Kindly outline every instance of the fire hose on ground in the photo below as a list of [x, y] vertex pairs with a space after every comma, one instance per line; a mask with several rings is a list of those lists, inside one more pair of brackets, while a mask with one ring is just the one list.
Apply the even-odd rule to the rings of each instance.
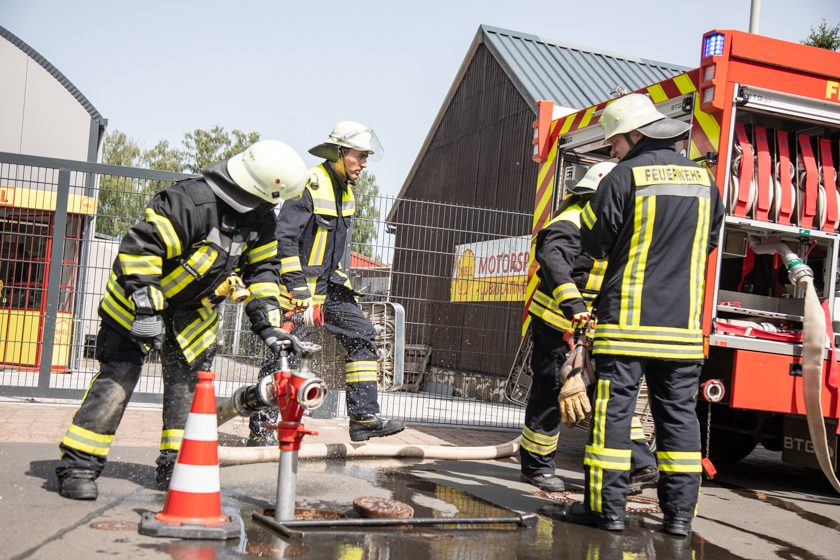
[[806, 418], [810, 436], [821, 470], [837, 492], [840, 492], [840, 485], [832, 466], [823, 416], [821, 397], [823, 381], [823, 369], [826, 334], [826, 316], [820, 303], [813, 284], [813, 271], [786, 245], [776, 238], [750, 238], [752, 250], [757, 254], [777, 254], [781, 257], [792, 283], [803, 290], [805, 294], [803, 328], [802, 371]]
[[[438, 460], [488, 460], [512, 456], [519, 451], [519, 437], [500, 445], [465, 447], [377, 443], [353, 444], [347, 443], [325, 444], [300, 444], [296, 454], [301, 459], [408, 458]], [[275, 378], [267, 376], [256, 385], [240, 387], [228, 400], [220, 403], [217, 408], [218, 426], [238, 416], [246, 417], [265, 408], [278, 406], [275, 387]], [[294, 386], [295, 399], [301, 410], [313, 410], [322, 404], [327, 390], [325, 382], [310, 373], [310, 359], [302, 359], [300, 371], [293, 372], [290, 379]], [[276, 462], [282, 459], [281, 449], [277, 447], [229, 447], [219, 446], [219, 465], [238, 465], [265, 462]], [[323, 313], [319, 306], [311, 306], [304, 311], [286, 314], [283, 329], [289, 332], [298, 324], [309, 326], [323, 326]]]

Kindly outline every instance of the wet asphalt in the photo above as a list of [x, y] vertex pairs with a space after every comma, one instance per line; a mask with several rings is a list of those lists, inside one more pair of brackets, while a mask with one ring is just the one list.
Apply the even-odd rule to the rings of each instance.
[[[162, 511], [165, 495], [153, 489], [155, 449], [117, 446], [100, 481], [100, 498], [94, 502], [75, 502], [58, 497], [53, 472], [58, 458], [55, 444], [0, 442], [0, 557], [12, 559], [133, 558], [209, 559], [236, 558], [317, 558], [345, 560], [566, 558], [703, 559], [762, 558], [835, 559], [840, 549], [840, 500], [818, 473], [780, 463], [778, 454], [760, 450], [703, 486], [699, 511], [691, 538], [681, 539], [663, 534], [654, 492], [649, 490], [629, 503], [628, 529], [618, 534], [572, 525], [540, 515], [535, 527], [525, 528], [512, 524], [484, 526], [457, 525], [383, 528], [338, 527], [305, 530], [299, 538], [284, 538], [253, 520], [253, 512], [270, 514], [276, 499], [277, 463], [221, 467], [222, 509], [240, 525], [238, 537], [224, 542], [148, 537], [137, 533], [142, 513]], [[559, 473], [566, 478], [569, 492], [549, 496], [518, 480], [518, 464], [514, 458], [494, 461], [436, 461], [421, 463], [394, 460], [301, 462], [298, 469], [296, 507], [335, 512], [357, 518], [351, 502], [358, 496], [385, 496], [412, 505], [416, 517], [446, 519], [457, 517], [511, 517], [517, 512], [532, 512], [549, 503], [580, 500], [583, 481], [578, 450], [584, 435], [569, 431], [559, 454]]]

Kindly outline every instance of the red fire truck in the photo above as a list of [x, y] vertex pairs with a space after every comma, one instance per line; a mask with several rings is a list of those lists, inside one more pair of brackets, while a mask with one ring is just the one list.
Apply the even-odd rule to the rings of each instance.
[[[827, 474], [837, 469], [837, 420], [840, 416], [831, 316], [840, 321], [840, 287], [837, 283], [840, 216], [840, 199], [837, 169], [840, 158], [840, 53], [731, 30], [712, 30], [703, 36], [699, 68], [638, 90], [650, 97], [662, 113], [692, 123], [689, 139], [677, 145], [687, 156], [710, 169], [728, 206], [718, 248], [710, 257], [705, 292], [703, 329], [707, 351], [698, 408], [705, 450], [717, 466], [742, 459], [759, 444], [782, 453], [782, 460], [818, 467], [813, 443], [819, 436], [827, 440], [831, 456]], [[587, 166], [610, 158], [598, 120], [609, 99], [599, 104], [558, 118], [552, 118], [553, 103], [540, 100], [534, 128], [534, 160], [539, 163], [533, 231], [534, 235], [546, 224], [561, 198], [563, 179], [579, 176]], [[813, 270], [813, 288], [826, 312], [806, 306], [806, 290], [789, 279], [782, 254], [766, 254], [767, 243], [785, 247]], [[806, 407], [807, 361], [804, 357], [809, 323], [829, 328], [810, 336], [817, 341], [816, 367], [818, 388]], [[529, 277], [529, 299], [536, 284]], [[815, 423], [805, 422], [808, 415], [820, 419]]]

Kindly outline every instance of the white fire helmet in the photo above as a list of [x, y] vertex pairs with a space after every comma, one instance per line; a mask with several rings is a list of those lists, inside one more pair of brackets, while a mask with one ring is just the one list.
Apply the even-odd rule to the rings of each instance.
[[244, 191], [260, 198], [269, 203], [276, 204], [282, 201], [298, 197], [304, 189], [308, 177], [307, 168], [300, 156], [289, 145], [277, 140], [262, 140], [254, 144], [241, 153], [229, 158], [227, 165], [227, 171], [236, 184]]
[[616, 165], [616, 163], [610, 162], [600, 162], [591, 166], [579, 181], [571, 180], [567, 180], [565, 183], [566, 192], [573, 195], [587, 195], [595, 193], [601, 181]]
[[610, 103], [604, 110], [600, 119], [600, 123], [605, 133], [605, 141], [619, 134], [626, 134], [636, 129], [645, 136], [656, 139], [667, 139], [679, 137], [690, 129], [690, 124], [667, 117], [658, 111], [649, 97], [635, 92], [618, 98]]
[[342, 147], [367, 152], [371, 161], [381, 159], [384, 150], [375, 132], [371, 128], [359, 123], [351, 121], [341, 121], [335, 125], [329, 136], [325, 141], [309, 150], [311, 154], [334, 162], [338, 160], [339, 152], [338, 148]]

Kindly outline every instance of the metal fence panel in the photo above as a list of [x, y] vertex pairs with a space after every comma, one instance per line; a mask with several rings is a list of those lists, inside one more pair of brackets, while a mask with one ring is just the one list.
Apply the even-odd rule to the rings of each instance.
[[[528, 234], [531, 216], [518, 213], [376, 196], [367, 198], [366, 210], [357, 215], [345, 265], [360, 295], [361, 307], [380, 328], [382, 384], [379, 398], [383, 414], [417, 422], [518, 428], [522, 421], [522, 408], [505, 403], [504, 380], [518, 344], [522, 301], [454, 301], [459, 261], [467, 244], [494, 242], [501, 248], [511, 239]], [[187, 175], [0, 153], [0, 332], [0, 394], [7, 395], [80, 399], [98, 368], [94, 356], [99, 320], [96, 312], [123, 234], [141, 215], [153, 194]], [[252, 333], [243, 307], [224, 303], [218, 353], [214, 362], [219, 396], [228, 396], [240, 385], [255, 382], [259, 368], [267, 357], [263, 343]], [[331, 409], [321, 414], [346, 415], [343, 394], [345, 353], [327, 332], [315, 335], [324, 348], [315, 365], [332, 390]], [[162, 385], [159, 356], [150, 355], [133, 400], [152, 402], [161, 401]], [[475, 287], [490, 282], [494, 290], [515, 290], [503, 280], [469, 279]], [[395, 323], [404, 323], [405, 331], [399, 333], [403, 355], [393, 356]], [[404, 308], [404, 315], [397, 320], [393, 313], [394, 303]], [[385, 218], [397, 202], [396, 218], [386, 223]]]

